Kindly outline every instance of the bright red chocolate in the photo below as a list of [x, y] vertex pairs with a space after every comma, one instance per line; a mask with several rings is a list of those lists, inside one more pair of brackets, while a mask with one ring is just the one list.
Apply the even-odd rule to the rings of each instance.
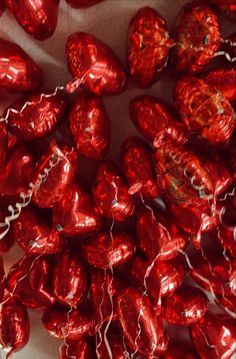
[[138, 96], [132, 99], [129, 105], [130, 118], [134, 124], [141, 134], [156, 145], [161, 141], [163, 137], [167, 137], [171, 138], [179, 143], [185, 143], [188, 139], [188, 133], [182, 123], [178, 122], [178, 118], [173, 114], [167, 104], [161, 100], [152, 96], [146, 95], [141, 95], [143, 96]]
[[34, 211], [32, 210], [26, 210], [21, 213], [18, 219], [12, 222], [12, 226], [10, 234], [19, 245], [23, 249], [27, 255], [38, 254], [51, 254], [61, 252], [64, 247], [64, 241], [57, 231], [50, 228], [47, 222]]
[[0, 51], [1, 55], [0, 60], [0, 88], [8, 91], [17, 92], [31, 91], [37, 88], [42, 84], [43, 80], [43, 73], [41, 69], [21, 47], [14, 43], [10, 42], [6, 40], [0, 39]]
[[199, 288], [187, 285], [185, 285], [178, 289], [171, 295], [165, 300], [163, 307], [163, 314], [166, 320], [170, 323], [174, 325], [180, 325], [187, 326], [192, 325], [196, 323], [203, 317], [205, 313], [208, 308], [208, 299], [206, 295]]
[[134, 288], [129, 288], [119, 294], [117, 299], [118, 305], [118, 317], [125, 337], [129, 345], [133, 351], [137, 351], [141, 354], [148, 355], [152, 354], [154, 356], [163, 353], [167, 348], [168, 338], [164, 330], [162, 321], [160, 316], [157, 315], [148, 297], [138, 290]]
[[24, 30], [30, 34], [38, 40], [45, 40], [51, 36], [52, 36], [56, 28], [58, 16], [59, 4], [59, 0], [39, 0], [5, 0], [7, 6], [10, 11]]
[[233, 104], [235, 104], [236, 100], [236, 70], [235, 66], [225, 67], [219, 67], [219, 68], [208, 71], [208, 73], [204, 76], [204, 80], [209, 86], [214, 88], [218, 90], [227, 100]]
[[86, 338], [80, 337], [82, 338], [76, 341], [72, 340], [70, 340], [70, 341], [66, 339], [65, 343], [60, 348], [60, 359], [72, 359], [70, 358], [77, 359], [94, 359], [93, 355], [92, 350]]
[[53, 211], [53, 225], [60, 233], [65, 234], [71, 236], [96, 232], [100, 230], [102, 225], [102, 219], [94, 205], [92, 198], [89, 192], [84, 189], [82, 185], [78, 184], [72, 184], [60, 201], [54, 206]]
[[9, 273], [7, 277], [6, 284], [8, 291], [17, 298], [20, 302], [28, 307], [33, 308], [46, 308], [50, 306], [55, 302], [55, 298], [53, 296], [51, 288], [51, 265], [46, 257], [25, 257], [14, 264]]
[[156, 260], [157, 261], [146, 261], [141, 258], [136, 256], [131, 262], [131, 278], [134, 278], [142, 287], [146, 289], [149, 295], [153, 298], [158, 301], [161, 297], [166, 297], [174, 293], [179, 286], [183, 283], [185, 276], [185, 270], [183, 266], [179, 263], [174, 261], [169, 261], [165, 262]]
[[[62, 92], [57, 92], [54, 96], [49, 96], [54, 91], [46, 91], [42, 93], [33, 93], [23, 97], [11, 104], [8, 108], [12, 108], [18, 112], [16, 113], [9, 111], [8, 124], [10, 131], [24, 141], [33, 141], [48, 135], [52, 133], [59, 125], [65, 113], [67, 106], [67, 99]], [[23, 110], [21, 110], [26, 102], [29, 103]], [[6, 109], [5, 114], [6, 114], [8, 109]]]
[[66, 0], [67, 3], [72, 7], [77, 9], [81, 9], [90, 7], [95, 5], [105, 0]]
[[90, 280], [91, 281], [90, 286], [91, 301], [93, 306], [96, 328], [101, 328], [104, 322], [110, 321], [110, 318], [117, 319], [117, 295], [125, 286], [125, 284], [119, 276], [110, 274], [109, 272], [99, 271], [97, 270], [92, 272]]
[[221, 37], [219, 23], [217, 15], [211, 10], [211, 8], [203, 3], [199, 3], [195, 4], [189, 3], [182, 8], [179, 13], [174, 34], [176, 43], [172, 53], [172, 65], [177, 76], [184, 74], [185, 75], [192, 75], [201, 72], [207, 64], [209, 64], [214, 57], [221, 44]]
[[30, 330], [30, 326], [27, 309], [20, 303], [14, 298], [9, 298], [5, 303], [0, 305], [0, 338], [1, 348], [6, 349], [7, 351], [7, 358], [10, 358], [13, 352], [17, 351], [23, 348], [27, 343], [29, 339]]
[[74, 92], [79, 85], [83, 84], [84, 88], [97, 95], [118, 95], [126, 89], [127, 81], [127, 77], [124, 68], [115, 54], [107, 45], [91, 35], [83, 32], [78, 32], [69, 36], [66, 46], [67, 63], [68, 68], [74, 79], [71, 83], [67, 85], [67, 90], [70, 92]]
[[212, 312], [208, 311], [202, 318], [199, 322], [189, 328], [191, 337], [194, 344], [197, 352], [202, 359], [210, 359], [221, 358], [228, 359], [233, 358], [236, 353], [236, 348], [235, 344], [236, 340], [235, 319], [225, 315], [220, 314], [216, 314]]
[[169, 37], [167, 24], [164, 18], [155, 10], [149, 7], [143, 7], [136, 13], [129, 23], [128, 34], [128, 41], [127, 56], [129, 72], [131, 76], [137, 85], [142, 88], [147, 88], [153, 85], [160, 77], [167, 63], [170, 48], [173, 44], [173, 42]]
[[194, 243], [196, 247], [200, 247], [201, 236], [201, 232], [206, 232], [210, 230], [216, 225], [214, 216], [213, 205], [213, 198], [214, 188], [212, 178], [199, 159], [195, 154], [184, 147], [173, 142], [166, 141], [155, 151], [156, 168], [159, 185], [163, 190], [163, 198], [170, 212], [177, 220], [179, 225], [187, 232], [195, 234]]
[[108, 232], [102, 232], [90, 239], [83, 245], [82, 252], [83, 256], [89, 264], [97, 268], [106, 268], [115, 267], [123, 264], [129, 260], [134, 254], [136, 249], [134, 239], [129, 233], [123, 232], [113, 233], [112, 235]]
[[103, 159], [106, 155], [110, 146], [111, 128], [111, 124], [105, 107], [102, 98], [92, 94], [86, 93], [79, 93], [72, 107], [70, 114], [70, 129], [78, 152], [86, 157], [94, 159]]
[[69, 254], [62, 254], [58, 259], [53, 269], [53, 279], [52, 277], [53, 292], [55, 297], [59, 302], [67, 305], [71, 307], [76, 307], [84, 298], [86, 294], [87, 286], [87, 275], [83, 266], [80, 260], [77, 255]]
[[117, 221], [123, 221], [131, 216], [134, 212], [135, 208], [132, 197], [128, 192], [128, 186], [125, 182], [118, 168], [111, 162], [106, 161], [99, 164], [96, 171], [95, 176], [94, 182], [92, 186], [93, 197], [96, 205], [102, 215], [108, 218], [113, 219]]
[[188, 235], [185, 233], [178, 227], [170, 216], [166, 214], [160, 209], [154, 208], [149, 208], [145, 208], [137, 215], [136, 224], [137, 235], [140, 247], [148, 258], [151, 260], [157, 257], [159, 261], [160, 260], [169, 260], [179, 255], [179, 250], [180, 250], [185, 248], [188, 242]]
[[174, 101], [183, 121], [192, 133], [202, 137], [212, 144], [216, 144], [228, 142], [234, 131], [235, 127], [235, 117], [234, 110], [226, 98], [216, 89], [211, 87], [201, 79], [190, 77], [177, 81], [174, 92]]
[[35, 163], [33, 155], [28, 151], [24, 145], [20, 143], [15, 145], [10, 151], [9, 149], [6, 159], [4, 171], [0, 181], [0, 195], [10, 198], [19, 199], [19, 193], [27, 193], [29, 186], [31, 173]]
[[79, 340], [86, 335], [90, 334], [94, 327], [94, 322], [90, 312], [88, 314], [88, 310], [78, 309], [69, 309], [64, 307], [52, 306], [44, 311], [42, 318], [43, 324], [50, 334], [51, 335], [56, 338], [76, 341]]
[[137, 137], [128, 137], [123, 143], [121, 147], [121, 163], [122, 169], [127, 180], [130, 186], [129, 191], [130, 195], [139, 192], [145, 197], [158, 197], [159, 191], [154, 173], [152, 158], [152, 150], [144, 141]]
[[46, 208], [50, 208], [54, 206], [63, 196], [69, 187], [73, 180], [77, 169], [78, 163], [76, 152], [74, 148], [68, 145], [59, 145], [53, 140], [50, 145], [36, 165], [34, 169], [32, 175], [31, 180], [35, 185], [41, 177], [41, 176], [46, 174], [46, 179], [42, 182], [40, 186], [34, 190], [33, 195], [33, 202], [39, 207]]

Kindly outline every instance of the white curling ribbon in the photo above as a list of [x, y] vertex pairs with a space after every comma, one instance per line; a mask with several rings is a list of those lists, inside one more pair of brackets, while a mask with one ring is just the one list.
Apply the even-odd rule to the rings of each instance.
[[20, 197], [22, 200], [22, 202], [17, 202], [15, 205], [15, 209], [11, 204], [8, 208], [8, 210], [11, 214], [10, 215], [5, 217], [4, 222], [0, 223], [0, 228], [2, 228], [6, 227], [6, 228], [0, 235], [0, 240], [2, 240], [6, 235], [9, 232], [10, 228], [11, 222], [15, 220], [20, 216], [22, 209], [26, 207], [30, 204], [32, 197], [34, 191], [40, 188], [41, 185], [45, 182], [49, 175], [52, 169], [61, 161], [63, 157], [61, 157], [55, 153], [51, 156], [51, 160], [49, 162], [49, 166], [43, 170], [44, 174], [39, 174], [35, 184], [31, 182], [29, 184], [29, 188], [27, 194], [25, 194], [22, 192], [20, 193]]
[[18, 114], [22, 112], [27, 107], [31, 105], [36, 105], [40, 104], [43, 99], [44, 98], [48, 98], [52, 97], [56, 95], [58, 91], [63, 90], [64, 90], [64, 86], [59, 86], [57, 87], [56, 87], [53, 93], [48, 94], [42, 93], [38, 101], [26, 101], [23, 106], [20, 110], [17, 110], [13, 108], [9, 108], [6, 113], [5, 117], [0, 118], [0, 123], [3, 122], [9, 123], [8, 122], [8, 118], [10, 114], [11, 113]]

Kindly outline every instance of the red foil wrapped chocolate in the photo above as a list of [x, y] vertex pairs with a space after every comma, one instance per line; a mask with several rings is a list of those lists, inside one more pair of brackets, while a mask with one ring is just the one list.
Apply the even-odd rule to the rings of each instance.
[[51, 1], [43, 0], [39, 1], [35, 0], [5, 0], [7, 6], [10, 11], [25, 31], [32, 35], [38, 40], [44, 40], [53, 35], [56, 28], [58, 16], [59, 2], [61, 0], [49, 0]]
[[24, 145], [20, 143], [15, 145], [8, 153], [5, 164], [4, 172], [1, 178], [0, 175], [0, 196], [4, 196], [4, 200], [6, 201], [6, 197], [10, 198], [19, 199], [19, 194], [27, 192], [29, 185], [31, 173], [35, 163], [33, 155], [28, 151]]
[[111, 162], [106, 161], [99, 164], [96, 171], [95, 176], [94, 182], [92, 186], [93, 197], [96, 205], [102, 215], [108, 218], [113, 219], [116, 221], [123, 221], [128, 218], [134, 213], [135, 207], [131, 196], [128, 192], [128, 186], [125, 182], [118, 168]]
[[159, 191], [154, 173], [153, 163], [152, 158], [152, 150], [144, 141], [137, 137], [130, 137], [125, 140], [122, 145], [121, 150], [121, 164], [123, 172], [130, 186], [129, 191], [130, 195], [139, 192], [145, 197], [158, 197]]
[[[13, 236], [11, 236], [9, 232], [2, 238], [1, 237], [0, 244], [0, 254], [2, 254], [8, 252], [14, 244], [14, 240]], [[9, 215], [10, 214], [6, 211], [0, 211], [0, 223], [5, 223], [5, 217]], [[0, 235], [4, 232], [5, 228], [3, 226], [0, 231]], [[5, 198], [3, 197], [4, 200], [3, 201], [5, 204]]]
[[0, 39], [0, 51], [1, 55], [0, 60], [0, 88], [9, 91], [16, 92], [20, 92], [33, 90], [37, 88], [42, 84], [43, 80], [43, 73], [41, 69], [22, 48], [18, 45], [14, 43], [10, 42], [6, 40]]
[[4, 296], [5, 288], [5, 274], [3, 260], [1, 256], [0, 258], [0, 301], [2, 301]]
[[87, 287], [87, 275], [85, 270], [80, 260], [77, 255], [67, 254], [62, 254], [58, 259], [53, 269], [53, 276], [52, 280], [53, 286], [53, 292], [55, 297], [59, 302], [67, 305], [71, 307], [75, 307], [85, 298]]
[[184, 249], [187, 245], [189, 239], [187, 234], [176, 225], [172, 217], [165, 213], [161, 209], [155, 208], [149, 208], [145, 208], [137, 215], [136, 224], [136, 228], [139, 245], [145, 254], [149, 259], [153, 259], [158, 258], [158, 260], [169, 260], [179, 255], [179, 250]]
[[115, 333], [111, 333], [108, 337], [107, 339], [109, 344], [109, 348], [106, 344], [104, 338], [102, 341], [101, 345], [97, 346], [97, 354], [99, 354], [100, 358], [108, 358], [110, 354], [111, 351], [112, 355], [112, 359], [123, 359], [127, 358], [127, 354], [129, 354], [125, 348], [124, 345], [123, 341], [120, 334]]
[[54, 141], [52, 141], [49, 147], [45, 152], [41, 158], [37, 163], [32, 173], [31, 180], [35, 185], [42, 175], [46, 174], [46, 178], [39, 187], [34, 190], [33, 195], [33, 202], [39, 207], [46, 208], [50, 208], [54, 206], [60, 200], [67, 190], [72, 182], [74, 178], [77, 169], [78, 163], [76, 152], [74, 148], [68, 145], [59, 145]]
[[181, 264], [176, 261], [146, 261], [141, 258], [136, 256], [131, 262], [130, 265], [131, 281], [134, 279], [140, 285], [145, 288], [150, 296], [156, 300], [159, 301], [160, 298], [168, 296], [174, 293], [179, 286], [183, 283], [185, 276], [185, 269]]
[[178, 289], [170, 296], [165, 300], [162, 311], [165, 319], [170, 323], [174, 325], [180, 325], [187, 326], [192, 325], [196, 323], [203, 317], [205, 313], [208, 308], [208, 299], [206, 295], [199, 288], [187, 285], [185, 285]]
[[164, 201], [170, 212], [176, 219], [181, 227], [187, 232], [195, 234], [194, 241], [195, 246], [199, 249], [201, 238], [201, 233], [210, 231], [216, 225], [214, 216], [213, 199], [214, 188], [212, 179], [210, 175], [196, 155], [182, 146], [172, 142], [164, 141], [162, 145], [156, 150], [155, 154], [157, 175], [160, 187], [163, 189], [163, 195]]
[[88, 314], [88, 310], [80, 309], [82, 308], [69, 310], [68, 308], [56, 306], [52, 306], [44, 311], [42, 318], [43, 324], [50, 334], [54, 337], [60, 339], [71, 340], [75, 341], [79, 340], [86, 335], [90, 334], [94, 329], [94, 322], [91, 314]]
[[11, 269], [7, 277], [6, 284], [8, 291], [17, 298], [20, 302], [28, 307], [33, 308], [45, 308], [50, 306], [56, 301], [52, 294], [51, 285], [51, 267], [50, 263], [46, 257], [25, 257], [17, 262]]
[[209, 64], [214, 57], [221, 44], [221, 37], [218, 18], [211, 8], [203, 3], [191, 4], [186, 5], [181, 9], [176, 22], [175, 35], [176, 46], [173, 48], [172, 57], [172, 66], [174, 66], [174, 72], [179, 76], [180, 74], [191, 75], [201, 72], [207, 64]]
[[14, 298], [9, 297], [7, 301], [0, 305], [0, 341], [1, 347], [7, 351], [7, 359], [12, 355], [12, 353], [21, 349], [26, 345], [29, 339], [30, 326], [27, 309], [20, 303]]
[[67, 339], [60, 349], [60, 359], [72, 359], [70, 358], [77, 359], [93, 359], [93, 355], [92, 350], [89, 344], [87, 339], [82, 337], [82, 338], [76, 341], [73, 340], [69, 341]]
[[27, 255], [38, 254], [51, 254], [61, 252], [64, 247], [64, 240], [59, 234], [57, 230], [52, 230], [46, 220], [43, 219], [36, 211], [30, 210], [26, 210], [21, 213], [18, 219], [12, 222], [10, 234], [19, 245], [23, 249]]
[[7, 154], [8, 146], [8, 133], [5, 120], [4, 122], [0, 122], [0, 179], [2, 178], [4, 171], [5, 162]]
[[95, 321], [96, 325], [96, 330], [102, 327], [103, 323], [108, 321], [112, 318], [113, 320], [117, 319], [117, 293], [124, 289], [126, 283], [118, 276], [104, 271], [96, 270], [91, 273], [90, 284], [90, 288], [91, 300], [93, 308]]
[[163, 359], [183, 359], [183, 352], [184, 354], [184, 359], [195, 359], [197, 358], [197, 354], [193, 348], [187, 343], [185, 341], [182, 343], [174, 343], [174, 342], [169, 345], [167, 350], [163, 355]]
[[[46, 91], [43, 93], [34, 93], [23, 97], [12, 103], [9, 107], [17, 111], [16, 113], [10, 110], [8, 117], [8, 126], [11, 132], [24, 141], [32, 141], [43, 137], [52, 133], [58, 126], [65, 113], [67, 106], [67, 99], [62, 92], [58, 92], [54, 95], [50, 96], [53, 91]], [[27, 106], [23, 108], [26, 102]], [[6, 109], [5, 114], [6, 114], [8, 109]]]
[[190, 77], [177, 81], [174, 92], [174, 101], [183, 121], [188, 127], [192, 133], [202, 137], [212, 144], [216, 144], [228, 142], [235, 128], [235, 115], [232, 106], [216, 88], [212, 88], [202, 80], [196, 78]]
[[53, 225], [61, 234], [65, 234], [71, 236], [96, 232], [100, 230], [102, 226], [102, 219], [98, 211], [94, 205], [92, 198], [89, 192], [84, 189], [82, 185], [78, 184], [72, 184], [58, 203], [54, 206], [53, 211]]
[[139, 87], [143, 88], [147, 88], [153, 85], [159, 78], [167, 63], [170, 48], [173, 44], [173, 41], [169, 37], [167, 24], [164, 18], [156, 11], [152, 8], [148, 7], [144, 7], [140, 9], [131, 20], [128, 29], [128, 43], [127, 54], [129, 73]]
[[135, 353], [137, 352], [144, 355], [151, 355], [155, 356], [161, 354], [167, 349], [168, 341], [168, 337], [164, 330], [162, 321], [153, 308], [153, 306], [147, 296], [135, 288], [129, 288], [119, 294], [117, 299], [118, 305], [118, 316], [123, 332], [128, 344]]
[[223, 67], [220, 67], [216, 69], [211, 70], [204, 76], [204, 80], [209, 86], [218, 90], [228, 101], [232, 103], [232, 105], [235, 104], [236, 100], [236, 70], [235, 66], [225, 67], [227, 66]]
[[175, 114], [171, 112], [171, 110], [166, 103], [159, 99], [152, 96], [146, 95], [141, 95], [143, 96], [138, 96], [132, 99], [129, 106], [130, 117], [132, 121], [141, 134], [150, 141], [154, 142], [154, 146], [159, 144], [162, 138], [166, 136], [173, 139], [179, 143], [183, 143], [187, 142], [188, 138], [188, 133], [183, 124], [179, 122]]
[[89, 264], [97, 268], [106, 268], [115, 267], [123, 264], [126, 262], [134, 255], [136, 247], [135, 244], [134, 239], [129, 233], [123, 232], [115, 233], [111, 234], [110, 232], [100, 232], [100, 233], [87, 241], [83, 246], [82, 250], [83, 256]]
[[83, 32], [78, 32], [69, 36], [66, 46], [67, 63], [68, 68], [74, 79], [71, 83], [67, 85], [67, 90], [72, 93], [81, 84], [83, 84], [84, 88], [97, 95], [118, 95], [126, 89], [127, 81], [127, 77], [124, 69], [114, 52], [105, 44], [91, 35]]
[[93, 6], [105, 0], [66, 0], [66, 1], [71, 7], [79, 9], [86, 8]]
[[218, 314], [208, 311], [202, 318], [199, 322], [194, 325], [190, 327], [190, 334], [193, 342], [195, 346], [197, 352], [202, 359], [210, 359], [221, 358], [228, 359], [233, 358], [236, 352], [235, 342], [236, 342], [235, 320], [229, 316]]
[[70, 113], [70, 129], [78, 152], [86, 157], [94, 159], [103, 159], [106, 155], [110, 146], [111, 128], [111, 124], [105, 107], [102, 98], [92, 94], [86, 93], [79, 93], [75, 102], [74, 103]]

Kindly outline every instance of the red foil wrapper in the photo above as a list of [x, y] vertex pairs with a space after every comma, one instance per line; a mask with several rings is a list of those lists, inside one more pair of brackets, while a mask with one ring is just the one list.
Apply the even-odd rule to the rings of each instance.
[[192, 3], [186, 5], [181, 9], [176, 22], [175, 35], [176, 46], [174, 47], [171, 60], [174, 67], [174, 71], [177, 76], [184, 74], [189, 75], [195, 74], [201, 72], [207, 64], [209, 64], [214, 57], [221, 44], [221, 37], [218, 18], [211, 8], [203, 3], [193, 4]]
[[[10, 235], [9, 232], [0, 240], [0, 254], [8, 252], [14, 244], [14, 240], [13, 236]], [[6, 211], [0, 211], [0, 223], [5, 223], [5, 217], [9, 215], [10, 214]], [[5, 228], [2, 228], [0, 232], [1, 233], [3, 232]]]
[[59, 0], [43, 0], [39, 1], [35, 0], [5, 0], [7, 6], [10, 11], [24, 30], [33, 36], [38, 40], [44, 40], [53, 35], [56, 28], [58, 16], [59, 4]]
[[10, 42], [6, 40], [0, 39], [0, 51], [1, 55], [0, 60], [0, 88], [9, 91], [16, 92], [20, 92], [33, 90], [37, 88], [42, 85], [43, 79], [43, 73], [41, 69], [21, 47], [14, 43]]
[[235, 0], [208, 0], [209, 3], [214, 5], [226, 15], [230, 17], [234, 20], [236, 21], [236, 5]]
[[71, 7], [79, 9], [86, 8], [93, 6], [105, 0], [66, 0], [66, 1]]
[[167, 350], [163, 355], [163, 359], [183, 359], [183, 352], [184, 354], [184, 359], [195, 359], [197, 358], [197, 354], [194, 349], [187, 344], [188, 343], [182, 342], [184, 343], [174, 343], [170, 345], [169, 345]]
[[58, 231], [51, 229], [46, 221], [41, 217], [33, 210], [27, 210], [22, 212], [18, 219], [12, 222], [12, 226], [10, 232], [10, 234], [13, 238], [25, 252], [27, 255], [40, 254], [51, 254], [61, 252], [64, 248], [64, 239], [59, 235]]
[[175, 293], [168, 297], [165, 301], [162, 310], [164, 316], [166, 320], [170, 323], [174, 325], [180, 325], [187, 326], [192, 325], [196, 323], [203, 317], [205, 313], [208, 308], [208, 299], [206, 295], [199, 288], [187, 285], [185, 285], [175, 291]]
[[102, 232], [90, 239], [83, 245], [82, 252], [83, 256], [89, 264], [97, 268], [109, 268], [118, 266], [123, 264], [129, 260], [134, 254], [136, 249], [134, 239], [129, 233], [123, 232], [111, 234], [110, 232]]
[[100, 230], [102, 226], [102, 221], [101, 217], [93, 203], [92, 196], [79, 184], [72, 184], [60, 201], [54, 206], [53, 211], [53, 225], [61, 234], [65, 234], [69, 236], [79, 235], [84, 234], [96, 232]]
[[124, 281], [119, 277], [106, 272], [97, 270], [92, 272], [90, 280], [91, 281], [90, 286], [91, 301], [92, 303], [96, 326], [96, 330], [102, 327], [103, 323], [109, 321], [111, 317], [113, 320], [117, 319], [117, 293], [124, 289], [125, 285]]
[[226, 250], [232, 257], [236, 259], [236, 231], [234, 226], [229, 226], [222, 224], [217, 227], [217, 231], [215, 231], [215, 233], [214, 237], [221, 245], [223, 250]]
[[50, 334], [54, 337], [60, 339], [71, 340], [75, 341], [79, 340], [86, 335], [90, 334], [94, 327], [94, 322], [92, 316], [88, 314], [88, 310], [78, 309], [71, 309], [69, 310], [63, 307], [52, 306], [44, 311], [42, 318], [43, 324]]
[[173, 218], [159, 209], [149, 208], [145, 208], [137, 215], [136, 224], [136, 228], [139, 244], [141, 248], [147, 257], [151, 260], [158, 258], [158, 260], [169, 260], [178, 256], [180, 250], [185, 248], [189, 240], [189, 236], [185, 233], [174, 223]]
[[[33, 195], [33, 201], [38, 207], [45, 208], [50, 208], [54, 206], [63, 196], [66, 192], [69, 186], [72, 182], [74, 178], [77, 168], [78, 159], [74, 148], [68, 145], [59, 145], [54, 141], [52, 141], [49, 147], [45, 152], [41, 159], [38, 162], [32, 173], [31, 180], [35, 184], [38, 180], [40, 175], [46, 174], [45, 169], [50, 171], [48, 176], [39, 187], [40, 188], [34, 190]], [[52, 162], [56, 164], [52, 168]]]
[[204, 80], [209, 86], [218, 90], [228, 101], [232, 103], [232, 105], [235, 104], [236, 100], [236, 70], [235, 66], [229, 67], [224, 66], [226, 67], [222, 67], [215, 69], [211, 70], [204, 76]]
[[28, 151], [23, 144], [16, 144], [12, 149], [8, 151], [8, 154], [6, 160], [4, 172], [1, 178], [0, 175], [0, 196], [4, 196], [3, 200], [6, 200], [6, 197], [15, 199], [19, 199], [19, 193], [26, 193], [28, 189], [32, 169], [34, 166], [34, 159], [32, 155]]
[[121, 147], [121, 163], [122, 169], [127, 180], [130, 186], [129, 191], [130, 195], [139, 192], [145, 197], [149, 197], [154, 198], [158, 196], [159, 192], [156, 179], [154, 173], [153, 163], [152, 158], [152, 150], [144, 141], [137, 137], [130, 137], [124, 141]]
[[0, 340], [1, 348], [8, 350], [7, 359], [12, 355], [12, 353], [21, 349], [26, 345], [29, 339], [30, 326], [27, 309], [20, 303], [13, 298], [9, 298], [5, 303], [0, 305]]
[[67, 85], [67, 90], [72, 93], [81, 84], [83, 84], [84, 88], [97, 95], [118, 95], [126, 89], [127, 83], [127, 77], [123, 67], [113, 51], [105, 44], [91, 35], [83, 32], [78, 32], [69, 36], [66, 46], [67, 64], [70, 72], [75, 79], [71, 83]]
[[111, 334], [107, 336], [109, 337], [107, 339], [110, 347], [108, 352], [107, 344], [106, 346], [104, 339], [101, 344], [102, 345], [97, 346], [97, 352], [100, 356], [101, 359], [104, 358], [108, 358], [110, 354], [109, 352], [110, 351], [111, 351], [113, 359], [126, 359], [127, 357], [127, 353], [129, 354], [125, 348], [124, 349], [124, 344], [120, 334], [112, 333]]
[[88, 340], [84, 338], [82, 338], [77, 341], [70, 341], [66, 340], [66, 341], [62, 346], [60, 349], [60, 359], [69, 359], [73, 358], [74, 359], [94, 359], [93, 354], [88, 342]]
[[128, 192], [128, 187], [123, 178], [118, 168], [111, 162], [102, 162], [102, 163], [98, 165], [95, 175], [94, 182], [92, 186], [93, 197], [96, 205], [102, 215], [108, 218], [113, 219], [116, 221], [123, 221], [128, 218], [134, 213], [135, 207], [131, 196]]
[[183, 143], [187, 142], [188, 138], [188, 133], [182, 123], [178, 122], [178, 120], [166, 103], [159, 99], [148, 95], [141, 95], [143, 96], [138, 96], [132, 99], [129, 106], [130, 117], [132, 121], [140, 133], [151, 142], [154, 142], [154, 146], [159, 144], [163, 137], [168, 137], [174, 140], [179, 143]]
[[235, 128], [235, 118], [234, 111], [231, 105], [217, 89], [211, 87], [202, 80], [191, 77], [177, 81], [174, 92], [174, 98], [175, 104], [181, 116], [183, 121], [188, 127], [192, 133], [202, 137], [212, 144], [216, 144], [228, 142]]
[[167, 349], [168, 339], [163, 327], [162, 321], [153, 308], [153, 306], [147, 296], [135, 288], [128, 288], [128, 289], [120, 293], [117, 300], [118, 304], [118, 317], [125, 337], [132, 350], [141, 354], [154, 356], [162, 353]]
[[235, 320], [225, 315], [219, 314], [215, 314], [212, 312], [208, 311], [199, 322], [194, 325], [190, 327], [190, 334], [193, 342], [195, 346], [197, 352], [202, 359], [210, 359], [221, 358], [228, 359], [233, 358], [236, 352], [235, 342], [236, 342]]
[[170, 212], [176, 219], [181, 227], [187, 232], [195, 234], [194, 241], [195, 246], [199, 249], [201, 238], [201, 232], [208, 232], [216, 225], [213, 210], [213, 198], [214, 188], [212, 178], [196, 155], [184, 147], [172, 142], [163, 142], [162, 146], [156, 150], [155, 154], [157, 174], [160, 187], [163, 189], [163, 195], [164, 201]]
[[130, 278], [134, 279], [140, 285], [145, 288], [150, 296], [156, 300], [159, 301], [160, 298], [169, 296], [174, 293], [179, 286], [183, 283], [185, 276], [185, 270], [183, 266], [179, 263], [175, 261], [170, 261], [164, 262], [156, 260], [157, 261], [146, 261], [141, 258], [136, 256], [130, 263], [130, 271], [131, 275]]
[[[24, 141], [33, 141], [50, 134], [57, 128], [66, 111], [68, 102], [66, 96], [61, 92], [57, 92], [54, 96], [46, 97], [54, 91], [46, 91], [43, 93], [34, 93], [23, 97], [11, 104], [5, 112], [4, 115], [5, 116], [9, 108], [12, 108], [19, 113], [9, 112], [8, 121], [8, 126], [11, 132]], [[23, 110], [21, 110], [26, 102], [29, 103]]]
[[8, 133], [7, 129], [6, 124], [5, 122], [0, 122], [0, 181], [4, 173], [5, 162], [7, 154], [8, 146]]
[[17, 262], [10, 270], [7, 278], [6, 285], [9, 292], [17, 298], [20, 302], [28, 307], [33, 308], [45, 308], [50, 306], [56, 301], [52, 294], [51, 285], [51, 266], [47, 258], [43, 257], [26, 257]]
[[59, 257], [53, 269], [53, 278], [52, 278], [54, 297], [61, 303], [66, 304], [71, 307], [75, 307], [85, 298], [87, 287], [87, 275], [83, 266], [80, 259], [76, 255], [68, 254], [64, 254]]
[[199, 285], [203, 288], [209, 291], [212, 291], [216, 294], [229, 296], [234, 294], [235, 288], [236, 266], [236, 259], [229, 261], [225, 259], [222, 255], [221, 257], [214, 258], [210, 261], [203, 258], [199, 259], [190, 272], [191, 278]]
[[139, 87], [143, 88], [147, 88], [151, 86], [160, 78], [161, 74], [165, 67], [167, 62], [170, 48], [173, 44], [173, 42], [169, 37], [166, 21], [159, 13], [152, 8], [148, 7], [145, 7], [140, 9], [131, 20], [128, 29], [128, 43], [127, 54], [129, 73]]
[[0, 258], [0, 301], [2, 301], [4, 296], [5, 288], [5, 274], [3, 260], [1, 256]]
[[78, 152], [86, 157], [94, 159], [103, 159], [106, 155], [110, 146], [111, 128], [111, 124], [105, 107], [102, 98], [88, 93], [79, 93], [70, 113], [70, 129]]

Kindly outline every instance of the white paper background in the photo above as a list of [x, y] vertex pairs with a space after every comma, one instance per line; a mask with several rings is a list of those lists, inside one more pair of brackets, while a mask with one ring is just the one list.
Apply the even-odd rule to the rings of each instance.
[[[11, 40], [17, 43], [25, 49], [43, 68], [45, 72], [45, 87], [53, 87], [67, 83], [71, 78], [67, 71], [65, 60], [65, 45], [68, 35], [77, 31], [83, 31], [88, 32], [102, 40], [113, 48], [124, 64], [125, 62], [125, 50], [127, 27], [131, 18], [138, 9], [147, 5], [151, 6], [160, 12], [160, 13], [167, 21], [170, 29], [178, 9], [188, 0], [107, 0], [98, 5], [85, 10], [78, 10], [70, 8], [63, 0], [61, 0], [58, 25], [54, 36], [43, 42], [37, 41], [25, 33], [23, 29], [17, 24], [13, 17], [6, 11], [0, 19], [0, 36]], [[146, 93], [171, 101], [171, 95], [173, 84], [166, 75], [161, 81], [149, 89], [145, 91], [137, 89], [130, 80], [129, 87], [125, 93], [117, 97], [109, 97], [105, 98], [105, 103], [112, 122], [112, 146], [108, 158], [118, 158], [120, 149], [120, 145], [123, 139], [136, 132], [128, 116], [128, 104], [131, 98], [139, 94]], [[28, 345], [21, 351], [14, 354], [12, 359], [53, 359], [58, 358], [58, 349], [61, 342], [50, 337], [40, 322], [41, 312], [30, 311], [31, 329], [31, 336]], [[24, 255], [22, 251], [15, 247], [5, 256], [6, 270], [19, 258]], [[11, 102], [14, 97], [5, 93], [0, 93], [0, 110], [3, 110], [7, 104]], [[81, 175], [84, 177], [90, 172], [90, 165], [84, 161]], [[4, 359], [4, 352], [2, 356]]]

